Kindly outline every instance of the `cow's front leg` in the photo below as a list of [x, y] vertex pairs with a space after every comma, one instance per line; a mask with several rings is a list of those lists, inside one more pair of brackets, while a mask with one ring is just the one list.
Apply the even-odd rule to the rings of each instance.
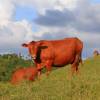
[[46, 68], [47, 70], [46, 75], [48, 76], [50, 73], [52, 66], [52, 61], [47, 61], [46, 64]]
[[36, 64], [36, 65], [38, 72], [38, 79], [40, 79], [41, 73], [42, 67], [41, 69], [41, 64]]
[[38, 79], [40, 79], [41, 74], [41, 70], [38, 70]]

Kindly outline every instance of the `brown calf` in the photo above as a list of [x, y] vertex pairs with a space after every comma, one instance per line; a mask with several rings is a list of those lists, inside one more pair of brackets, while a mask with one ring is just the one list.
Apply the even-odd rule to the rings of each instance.
[[37, 69], [33, 67], [29, 67], [27, 68], [22, 68], [18, 69], [12, 74], [11, 83], [13, 84], [17, 84], [23, 80], [25, 80], [23, 79], [32, 81], [34, 80], [36, 75], [37, 75]]

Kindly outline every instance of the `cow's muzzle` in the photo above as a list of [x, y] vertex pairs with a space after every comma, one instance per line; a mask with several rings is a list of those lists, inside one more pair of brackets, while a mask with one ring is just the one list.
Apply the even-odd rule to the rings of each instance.
[[36, 58], [35, 54], [33, 57], [32, 55], [32, 59], [35, 60]]

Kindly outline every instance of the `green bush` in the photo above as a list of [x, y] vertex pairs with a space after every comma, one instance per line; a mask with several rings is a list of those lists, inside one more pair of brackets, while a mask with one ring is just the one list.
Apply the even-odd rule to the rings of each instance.
[[32, 64], [31, 60], [25, 60], [24, 58], [17, 56], [19, 55], [13, 54], [3, 54], [5, 55], [0, 55], [0, 81], [8, 81], [10, 79], [12, 72], [21, 67], [27, 67], [32, 65]]

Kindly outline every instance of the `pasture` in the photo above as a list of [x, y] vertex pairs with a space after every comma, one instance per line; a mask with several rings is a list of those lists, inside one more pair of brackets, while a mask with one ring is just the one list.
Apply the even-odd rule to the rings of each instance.
[[80, 72], [78, 76], [74, 75], [71, 79], [69, 79], [70, 69], [70, 65], [68, 65], [62, 68], [58, 68], [57, 70], [52, 70], [52, 71], [48, 77], [44, 74], [43, 73], [40, 80], [37, 79], [33, 82], [24, 81], [20, 84], [15, 86], [11, 85], [8, 81], [0, 81], [0, 100], [100, 100], [100, 56], [93, 58], [89, 58], [86, 60], [84, 62], [83, 66], [80, 65]]

